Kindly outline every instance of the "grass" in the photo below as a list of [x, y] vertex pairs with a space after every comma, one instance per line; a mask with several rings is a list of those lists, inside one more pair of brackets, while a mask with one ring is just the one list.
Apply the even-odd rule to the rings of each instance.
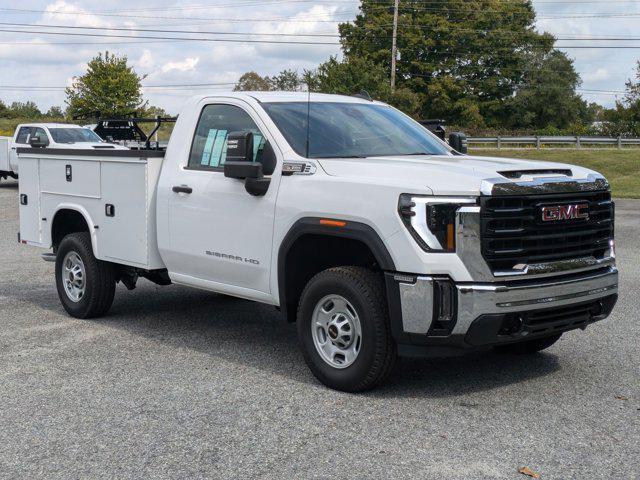
[[534, 150], [536, 149], [500, 150], [473, 149], [469, 152], [473, 155], [529, 159], [534, 160], [541, 160], [579, 165], [602, 173], [611, 184], [614, 197], [623, 198], [640, 198], [640, 148], [629, 148], [620, 150], [614, 149], [598, 149], [594, 150], [584, 149]]

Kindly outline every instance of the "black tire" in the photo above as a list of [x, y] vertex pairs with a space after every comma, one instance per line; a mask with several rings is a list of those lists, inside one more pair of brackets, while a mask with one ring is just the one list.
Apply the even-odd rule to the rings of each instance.
[[[338, 267], [323, 271], [312, 278], [303, 291], [298, 308], [297, 323], [298, 335], [305, 361], [317, 379], [330, 388], [348, 392], [359, 392], [371, 389], [385, 380], [393, 369], [397, 356], [395, 343], [392, 338], [385, 293], [381, 276], [367, 269], [358, 267]], [[311, 325], [314, 310], [320, 301], [328, 295], [339, 295], [348, 301], [356, 312], [361, 326], [362, 339], [359, 352], [354, 362], [346, 368], [335, 368], [325, 361], [317, 351], [314, 342]]]
[[496, 346], [495, 350], [501, 353], [520, 355], [533, 354], [549, 348], [561, 338], [562, 334], [559, 334], [548, 337], [535, 339], [527, 341], [511, 344]]
[[[72, 317], [84, 319], [100, 317], [108, 311], [112, 304], [114, 298], [116, 282], [116, 274], [112, 264], [96, 259], [93, 253], [91, 241], [89, 234], [84, 232], [69, 234], [63, 238], [56, 253], [55, 275], [58, 294], [64, 308]], [[75, 252], [80, 258], [84, 265], [85, 275], [84, 280], [85, 284], [84, 293], [78, 301], [74, 301], [66, 292], [62, 276], [64, 258], [71, 252]]]

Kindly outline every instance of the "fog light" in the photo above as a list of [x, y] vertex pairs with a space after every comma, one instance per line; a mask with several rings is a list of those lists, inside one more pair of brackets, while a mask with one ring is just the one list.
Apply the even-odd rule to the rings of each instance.
[[503, 322], [501, 327], [499, 331], [499, 335], [503, 335], [505, 336], [509, 335], [513, 335], [521, 331], [523, 325], [523, 321], [520, 315], [508, 315]]
[[453, 320], [455, 314], [454, 307], [455, 309], [454, 289], [451, 283], [452, 282], [439, 280], [434, 283], [436, 304], [435, 317], [436, 321], [441, 322], [449, 322]]

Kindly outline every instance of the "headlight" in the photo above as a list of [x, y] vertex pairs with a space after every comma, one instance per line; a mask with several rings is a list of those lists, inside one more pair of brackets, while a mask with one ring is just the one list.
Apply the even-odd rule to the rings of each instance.
[[455, 252], [456, 248], [455, 240], [456, 236], [456, 213], [462, 205], [477, 204], [477, 200], [473, 198], [441, 197], [430, 197], [404, 194], [400, 196], [399, 207], [400, 216], [414, 238], [425, 251], [450, 253]]

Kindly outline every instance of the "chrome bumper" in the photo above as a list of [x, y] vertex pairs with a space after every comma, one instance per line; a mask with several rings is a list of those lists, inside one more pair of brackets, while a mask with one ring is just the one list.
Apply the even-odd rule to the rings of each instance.
[[[615, 266], [610, 266], [603, 269], [575, 274], [561, 278], [549, 278], [515, 282], [455, 284], [455, 298], [457, 305], [454, 325], [451, 332], [451, 336], [462, 336], [466, 335], [472, 323], [481, 316], [493, 314], [505, 314], [517, 312], [526, 312], [593, 301], [618, 293], [618, 272]], [[435, 315], [434, 308], [434, 285], [438, 280], [431, 277], [419, 277], [410, 280], [397, 274], [393, 279], [398, 283], [400, 311], [402, 320], [402, 331], [406, 334], [428, 335], [431, 330]]]
[[534, 283], [518, 283], [457, 285], [458, 309], [458, 316], [456, 324], [453, 330], [453, 334], [466, 334], [472, 322], [481, 315], [520, 312], [546, 308], [563, 306], [595, 300], [616, 294], [618, 290], [618, 270], [614, 267], [608, 267], [604, 272], [582, 274], [578, 278], [538, 280]]

